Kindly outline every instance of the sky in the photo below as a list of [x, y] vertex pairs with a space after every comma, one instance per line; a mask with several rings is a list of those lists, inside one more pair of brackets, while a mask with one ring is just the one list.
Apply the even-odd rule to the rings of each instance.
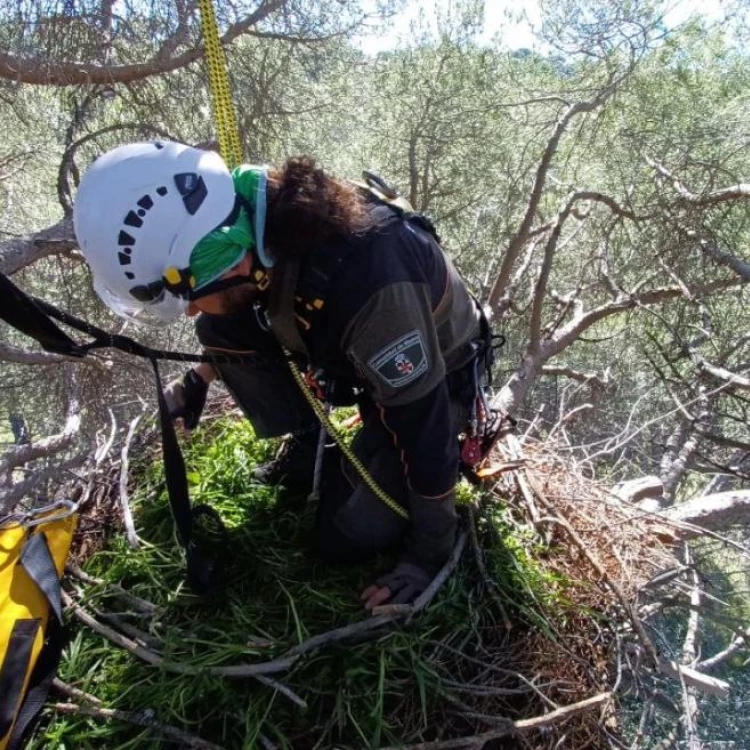
[[[511, 49], [527, 48], [541, 51], [539, 42], [535, 38], [534, 29], [539, 27], [541, 19], [538, 0], [485, 0], [485, 21], [480, 41], [488, 42], [498, 33], [503, 43]], [[374, 54], [396, 47], [401, 41], [407, 41], [410, 24], [417, 20], [420, 12], [433, 26], [438, 13], [445, 12], [450, 5], [450, 0], [409, 0], [388, 26], [382, 26], [373, 34], [359, 37], [357, 41], [365, 53]], [[696, 12], [710, 21], [718, 21], [722, 16], [721, 0], [674, 0], [665, 18], [666, 24], [673, 27], [684, 21]]]

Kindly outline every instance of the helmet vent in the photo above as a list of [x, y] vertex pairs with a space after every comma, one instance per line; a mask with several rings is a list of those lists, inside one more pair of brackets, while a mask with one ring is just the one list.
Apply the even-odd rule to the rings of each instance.
[[149, 195], [145, 195], [140, 199], [138, 200], [137, 205], [143, 209], [148, 210], [152, 208], [154, 204], [152, 199]]
[[185, 208], [190, 215], [194, 215], [207, 196], [208, 192], [203, 178], [195, 173], [181, 173], [174, 176], [174, 180], [179, 193], [182, 197]]
[[118, 252], [118, 258], [121, 265], [127, 265], [131, 264], [131, 258], [126, 254], [122, 252]]
[[161, 196], [165, 196], [168, 192], [167, 188], [162, 186], [162, 187], [157, 188], [156, 192]]
[[136, 277], [135, 276], [133, 273], [129, 272], [125, 272], [125, 276], [130, 280], [132, 280]]
[[142, 226], [143, 221], [134, 211], [130, 211], [127, 215], [124, 220], [124, 224], [134, 227], [138, 228]]
[[121, 230], [118, 237], [118, 245], [124, 246], [125, 245], [131, 245], [135, 244], [135, 239], [131, 235], [126, 232]]

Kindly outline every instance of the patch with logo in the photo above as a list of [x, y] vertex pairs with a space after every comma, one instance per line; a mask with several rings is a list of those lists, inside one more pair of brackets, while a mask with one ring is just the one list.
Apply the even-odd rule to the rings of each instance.
[[428, 360], [421, 334], [417, 329], [388, 344], [368, 361], [368, 365], [389, 385], [396, 388], [407, 384], [426, 372], [429, 367]]

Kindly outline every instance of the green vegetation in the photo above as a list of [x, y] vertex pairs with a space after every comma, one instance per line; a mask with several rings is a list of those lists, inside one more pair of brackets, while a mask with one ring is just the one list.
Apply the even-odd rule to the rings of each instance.
[[[434, 737], [450, 730], [453, 690], [444, 683], [458, 678], [452, 668], [479, 652], [492, 653], [499, 667], [509, 660], [507, 636], [492, 599], [483, 596], [469, 551], [430, 607], [412, 625], [396, 625], [363, 642], [331, 645], [305, 656], [286, 673], [272, 674], [308, 703], [304, 710], [275, 690], [252, 679], [176, 675], [144, 663], [75, 622], [59, 677], [98, 697], [108, 707], [144, 713], [229, 748], [256, 747], [261, 734], [281, 747], [328, 747], [335, 743], [353, 747], [376, 747]], [[167, 504], [159, 461], [141, 466], [132, 481], [141, 547], [133, 551], [119, 534], [85, 563], [86, 571], [156, 604], [161, 611], [151, 619], [128, 618], [128, 622], [145, 631], [167, 660], [204, 667], [269, 660], [310, 637], [366, 617], [357, 594], [389, 565], [385, 557], [350, 569], [322, 565], [308, 546], [314, 512], [302, 498], [286, 498], [249, 480], [250, 469], [268, 454], [268, 445], [256, 440], [247, 422], [226, 418], [208, 421], [189, 442], [187, 454], [193, 502], [208, 502], [220, 511], [230, 530], [232, 559], [223, 589], [204, 599], [195, 598], [183, 585], [184, 569]], [[489, 570], [510, 613], [517, 622], [543, 626], [564, 602], [564, 583], [545, 572], [538, 561], [539, 540], [529, 531], [509, 523], [505, 511], [493, 508], [479, 527]], [[28, 747], [55, 750], [63, 748], [120, 750], [163, 747], [159, 734], [118, 722], [52, 714], [49, 723]], [[93, 612], [121, 612], [127, 608], [104, 587], [82, 586], [80, 602]], [[465, 485], [460, 493], [467, 502], [473, 494]]]

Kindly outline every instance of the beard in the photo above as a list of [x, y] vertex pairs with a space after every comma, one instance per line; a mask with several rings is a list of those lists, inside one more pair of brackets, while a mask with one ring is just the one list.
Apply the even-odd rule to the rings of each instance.
[[251, 307], [258, 295], [258, 288], [252, 284], [248, 283], [225, 290], [222, 295], [221, 302], [221, 314], [226, 315], [236, 315], [241, 313]]

